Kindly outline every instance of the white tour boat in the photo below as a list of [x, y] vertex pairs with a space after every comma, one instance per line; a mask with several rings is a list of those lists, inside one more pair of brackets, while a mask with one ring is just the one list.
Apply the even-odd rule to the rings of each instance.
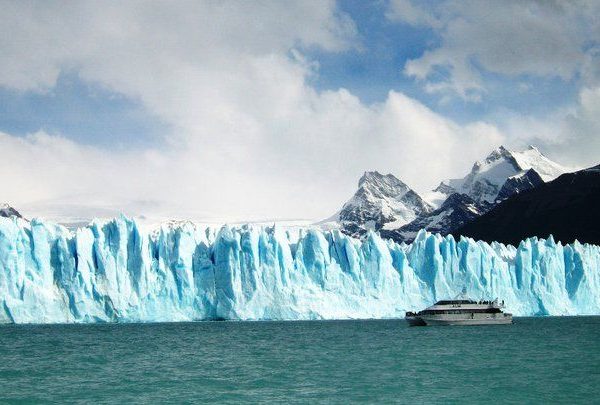
[[512, 314], [503, 312], [504, 302], [499, 303], [497, 299], [493, 301], [476, 301], [468, 299], [439, 300], [434, 305], [416, 313], [407, 311], [405, 320], [412, 326], [441, 325], [486, 325], [509, 324], [513, 323]]

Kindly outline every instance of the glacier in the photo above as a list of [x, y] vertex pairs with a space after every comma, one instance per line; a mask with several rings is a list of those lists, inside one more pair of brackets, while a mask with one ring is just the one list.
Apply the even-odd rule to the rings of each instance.
[[420, 232], [412, 244], [398, 244], [371, 232], [361, 241], [334, 230], [325, 232], [315, 229], [293, 231], [278, 226], [268, 227], [253, 226], [202, 228], [189, 223], [165, 225], [152, 232], [145, 231], [135, 220], [122, 216], [109, 221], [96, 221], [75, 231], [38, 219], [0, 218], [0, 323], [160, 322], [206, 320], [280, 320], [389, 318], [402, 317], [407, 310], [420, 310], [439, 299], [452, 298], [464, 290], [473, 299], [504, 299], [508, 311], [520, 316], [600, 314], [600, 247], [576, 242], [567, 246], [549, 239], [529, 238], [516, 247]]

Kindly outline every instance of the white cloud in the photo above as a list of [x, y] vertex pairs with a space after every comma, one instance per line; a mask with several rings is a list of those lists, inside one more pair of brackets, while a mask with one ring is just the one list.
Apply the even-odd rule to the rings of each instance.
[[427, 26], [439, 28], [441, 24], [441, 22], [433, 12], [434, 10], [430, 9], [426, 9], [416, 5], [410, 0], [390, 0], [386, 16], [389, 20], [394, 21], [403, 22], [411, 25], [420, 26]]
[[38, 133], [23, 139], [6, 134], [0, 135], [0, 165], [5, 199], [19, 207], [33, 202], [128, 207], [130, 213], [143, 213], [150, 208], [160, 210], [170, 216], [207, 215], [255, 218], [260, 217], [324, 217], [336, 210], [353, 190], [362, 171], [373, 169], [393, 172], [418, 189], [429, 189], [441, 178], [462, 174], [472, 163], [505, 139], [493, 126], [478, 122], [462, 126], [442, 117], [415, 100], [393, 91], [384, 103], [367, 106], [346, 90], [319, 92], [307, 84], [307, 78], [315, 73], [313, 64], [302, 57], [301, 48], [314, 45], [335, 53], [355, 45], [355, 29], [351, 20], [338, 11], [333, 3], [287, 2], [83, 2], [49, 3], [5, 2], [0, 19], [0, 85], [24, 91], [44, 91], [53, 87], [60, 71], [74, 69], [83, 78], [140, 101], [150, 113], [158, 115], [174, 129], [166, 135], [166, 147], [147, 146], [144, 150], [118, 151], [83, 146], [64, 138]]
[[[466, 99], [478, 101], [486, 89], [480, 70], [508, 76], [529, 75], [541, 77], [557, 77], [568, 80], [585, 71], [589, 73], [598, 62], [597, 53], [591, 44], [600, 42], [600, 22], [596, 17], [600, 12], [600, 3], [595, 1], [565, 2], [541, 1], [507, 1], [503, 2], [474, 0], [470, 1], [448, 1], [436, 3], [427, 9], [419, 7], [406, 0], [390, 4], [390, 19], [416, 25], [429, 25], [440, 37], [440, 41], [417, 58], [406, 62], [404, 73], [426, 82], [425, 88], [431, 92], [453, 92]], [[439, 69], [447, 71], [446, 77], [439, 79]]]
[[[185, 1], [173, 2], [164, 1], [148, 2], [138, 1], [120, 2], [112, 1], [100, 3], [91, 1], [59, 3], [14, 2], [2, 1], [0, 48], [3, 52], [0, 70], [0, 84], [19, 89], [44, 89], [53, 86], [60, 71], [66, 67], [81, 69], [91, 77], [97, 76], [110, 84], [111, 79], [120, 84], [122, 73], [135, 73], [141, 76], [167, 74], [171, 68], [192, 69], [199, 64], [213, 68], [236, 64], [236, 58], [286, 52], [294, 45], [317, 46], [334, 51], [350, 47], [355, 28], [348, 16], [337, 13], [333, 1], [324, 2], [317, 8], [306, 2], [288, 3], [270, 1], [246, 2]], [[143, 78], [130, 77], [131, 87], [137, 87]]]
[[404, 73], [421, 81], [425, 90], [431, 93], [440, 93], [443, 101], [450, 102], [454, 94], [470, 101], [483, 101], [489, 89], [484, 76], [490, 73], [504, 77], [506, 85], [515, 85], [515, 91], [533, 93], [537, 90], [529, 79], [556, 77], [563, 80], [566, 88], [571, 85], [579, 87], [579, 97], [575, 100], [565, 100], [563, 106], [542, 116], [525, 115], [517, 111], [492, 109], [488, 118], [502, 129], [508, 144], [518, 148], [534, 143], [557, 161], [577, 167], [597, 165], [600, 148], [600, 37], [600, 3], [596, 1], [509, 1], [501, 2], [482, 0], [456, 1], [452, 0], [430, 3], [418, 3], [407, 0], [391, 1], [388, 14], [389, 20], [419, 26], [429, 26], [440, 38], [420, 56], [406, 63]]
[[507, 112], [502, 116], [497, 117], [498, 124], [506, 136], [506, 141], [516, 147], [523, 147], [529, 144], [539, 145], [541, 150], [555, 160], [576, 169], [598, 165], [600, 161], [600, 119], [600, 86], [584, 87], [580, 90], [577, 100], [570, 106], [558, 109], [542, 117], [535, 117], [515, 112]]

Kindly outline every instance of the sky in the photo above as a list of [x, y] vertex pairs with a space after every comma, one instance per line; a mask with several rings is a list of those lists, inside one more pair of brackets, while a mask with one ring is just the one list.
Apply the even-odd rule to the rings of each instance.
[[443, 179], [464, 176], [475, 162], [500, 145], [519, 150], [532, 143], [550, 158], [574, 168], [600, 164], [600, 2], [594, 1], [351, 1], [79, 1], [0, 1], [0, 160], [1, 198], [27, 215], [51, 218], [101, 216], [123, 212], [128, 215], [200, 220], [322, 219], [331, 215], [352, 195], [364, 170], [392, 173], [420, 192], [432, 189]]

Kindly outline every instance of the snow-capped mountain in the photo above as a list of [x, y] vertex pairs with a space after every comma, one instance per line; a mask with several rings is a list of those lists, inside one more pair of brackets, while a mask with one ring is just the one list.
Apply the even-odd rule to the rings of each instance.
[[567, 243], [577, 241], [596, 244], [600, 244], [600, 213], [597, 208], [600, 204], [600, 165], [592, 168], [565, 174], [550, 182], [541, 185], [526, 193], [515, 195], [501, 203], [490, 212], [456, 230], [454, 234], [472, 237], [482, 240], [518, 244], [522, 239], [534, 236], [545, 238], [552, 234], [555, 240]]
[[6, 203], [0, 203], [0, 217], [8, 217], [15, 216], [21, 218], [22, 218], [22, 216], [18, 211], [8, 204]]
[[433, 207], [426, 202], [413, 190], [400, 180], [391, 174], [384, 175], [376, 171], [365, 172], [358, 182], [358, 189], [352, 198], [344, 204], [336, 219], [344, 232], [351, 235], [358, 236], [364, 234], [367, 230], [395, 229], [412, 221], [418, 217], [432, 211]]
[[499, 203], [513, 196], [536, 187], [565, 173], [568, 169], [549, 159], [532, 146], [523, 151], [511, 151], [501, 145], [483, 160], [475, 163], [470, 173], [462, 179], [456, 179], [444, 181], [429, 195], [444, 202], [436, 210], [424, 215], [386, 235], [396, 240], [411, 242], [420, 229], [426, 229], [431, 232], [446, 234], [453, 232], [488, 212]]
[[368, 230], [379, 231], [382, 236], [410, 243], [421, 229], [444, 234], [450, 233], [488, 212], [499, 203], [515, 195], [536, 187], [570, 170], [549, 159], [532, 146], [523, 151], [513, 151], [501, 146], [481, 161], [475, 163], [470, 173], [463, 178], [442, 181], [438, 187], [423, 198], [396, 177], [390, 174], [384, 176], [376, 172], [366, 172], [359, 182], [359, 189], [351, 200], [346, 203], [335, 219], [343, 232], [355, 236], [360, 236]]
[[[515, 176], [520, 177], [532, 169], [545, 183], [570, 170], [546, 157], [536, 148], [532, 146], [523, 151], [513, 151], [501, 146], [486, 157], [483, 161], [476, 162], [468, 175], [461, 179], [452, 179], [444, 181], [433, 191], [447, 195], [454, 193], [468, 194], [476, 202], [488, 201], [492, 203], [496, 201], [502, 188], [508, 179]], [[528, 176], [536, 177], [532, 172]]]

